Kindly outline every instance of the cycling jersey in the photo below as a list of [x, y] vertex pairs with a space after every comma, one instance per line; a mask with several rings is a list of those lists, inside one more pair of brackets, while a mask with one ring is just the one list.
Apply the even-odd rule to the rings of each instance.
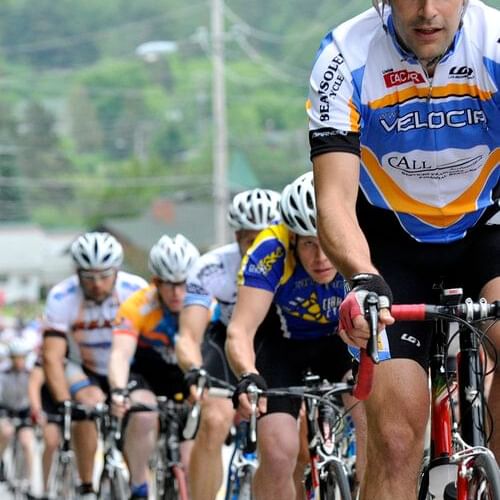
[[109, 357], [112, 339], [112, 323], [115, 318], [119, 305], [134, 292], [147, 286], [147, 282], [141, 277], [120, 271], [117, 274], [114, 290], [111, 295], [100, 304], [84, 298], [77, 275], [69, 277], [51, 289], [48, 296], [45, 310], [44, 327], [45, 332], [59, 332], [65, 335], [68, 345], [68, 357], [71, 361], [83, 365], [86, 369], [103, 376], [107, 375]]
[[16, 411], [24, 410], [29, 408], [28, 387], [30, 372], [28, 369], [20, 371], [10, 369], [0, 374], [0, 408], [4, 408], [9, 410]]
[[476, 0], [471, 0], [464, 15], [463, 25], [456, 34], [452, 44], [435, 69], [434, 77], [430, 78], [413, 54], [409, 53], [398, 43], [389, 6], [384, 9], [385, 32], [379, 15], [373, 8], [329, 32], [321, 44], [311, 76], [311, 90], [307, 106], [310, 124], [311, 157], [338, 150], [359, 154], [361, 159], [360, 183], [363, 193], [372, 205], [394, 212], [403, 228], [418, 242], [445, 243], [463, 238], [468, 230], [477, 223], [487, 207], [492, 205], [500, 174], [500, 12]]
[[233, 243], [215, 249], [201, 256], [196, 263], [187, 280], [187, 293], [184, 302], [184, 306], [199, 305], [210, 309], [214, 299], [217, 300], [220, 310], [220, 321], [227, 327], [236, 301], [237, 291], [236, 279], [241, 260], [241, 254], [237, 243]]
[[319, 284], [312, 279], [298, 260], [290, 243], [290, 232], [284, 224], [274, 224], [260, 233], [243, 259], [238, 279], [238, 284], [270, 291], [274, 294], [274, 304], [281, 321], [282, 334], [288, 338], [306, 340], [322, 337], [336, 333], [338, 322], [338, 308], [345, 295], [344, 280], [339, 273], [329, 284]]
[[130, 335], [137, 339], [137, 349], [152, 350], [159, 354], [166, 363], [177, 364], [174, 347], [178, 329], [178, 315], [171, 312], [159, 302], [156, 285], [152, 284], [147, 287], [136, 292], [121, 305], [117, 313], [113, 334], [120, 335]]

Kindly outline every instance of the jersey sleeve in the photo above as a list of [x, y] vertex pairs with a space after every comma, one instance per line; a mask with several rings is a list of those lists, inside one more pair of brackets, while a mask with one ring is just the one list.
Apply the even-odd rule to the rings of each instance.
[[330, 32], [323, 40], [317, 54], [317, 58], [311, 73], [309, 95], [306, 107], [309, 119], [309, 138], [311, 150], [311, 158], [324, 153], [336, 151], [348, 152], [360, 155], [359, 133], [360, 129], [360, 115], [357, 94], [353, 81], [353, 77], [350, 72], [344, 55], [338, 46], [334, 37], [334, 33]]
[[51, 291], [47, 298], [43, 318], [43, 331], [46, 332], [53, 331], [60, 332], [64, 334], [68, 333], [70, 326], [67, 309], [62, 302], [61, 298], [57, 292]]
[[206, 260], [202, 257], [188, 277], [186, 289], [186, 295], [184, 301], [184, 306], [199, 305], [211, 310], [214, 308], [214, 296], [211, 290], [212, 284], [216, 282], [222, 271], [222, 266], [220, 262], [210, 260]]
[[272, 229], [267, 229], [260, 233], [256, 240], [243, 259], [242, 263], [238, 276], [238, 285], [242, 285], [267, 290], [273, 293], [276, 291], [284, 272], [286, 252], [285, 245], [273, 234]]

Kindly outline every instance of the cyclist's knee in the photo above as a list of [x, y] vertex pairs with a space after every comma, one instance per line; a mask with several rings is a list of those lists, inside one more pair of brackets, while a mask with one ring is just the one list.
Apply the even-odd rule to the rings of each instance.
[[222, 444], [226, 438], [232, 424], [234, 416], [234, 412], [230, 407], [228, 408], [211, 403], [204, 405], [201, 414], [200, 427], [198, 431], [199, 439], [204, 439], [214, 443]]
[[14, 433], [14, 426], [6, 419], [1, 419], [0, 422], [0, 440], [4, 441], [8, 441], [13, 437]]
[[134, 434], [140, 434], [144, 435], [157, 428], [158, 424], [158, 414], [154, 412], [135, 412], [130, 415], [129, 420], [127, 426], [134, 429]]
[[94, 385], [90, 385], [82, 388], [76, 392], [74, 396], [75, 400], [82, 404], [91, 406], [99, 403], [103, 403], [106, 398], [102, 390], [98, 387]]

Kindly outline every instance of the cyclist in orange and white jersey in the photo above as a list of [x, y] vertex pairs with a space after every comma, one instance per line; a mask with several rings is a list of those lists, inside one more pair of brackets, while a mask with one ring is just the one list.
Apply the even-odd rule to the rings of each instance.
[[[87, 405], [94, 405], [104, 401], [109, 390], [107, 374], [112, 338], [112, 325], [119, 305], [135, 291], [146, 286], [147, 282], [143, 278], [119, 270], [123, 257], [122, 245], [109, 233], [91, 232], [78, 237], [71, 246], [71, 254], [75, 264], [76, 273], [55, 286], [50, 291], [46, 302], [44, 322], [44, 338], [42, 352], [46, 381], [56, 404], [62, 404], [65, 400], [72, 399]], [[91, 499], [96, 498], [92, 486], [95, 453], [97, 446], [97, 431], [93, 422], [83, 421], [75, 423], [73, 438], [77, 463], [81, 481], [81, 497]]]
[[[188, 394], [182, 370], [178, 366], [175, 351], [175, 344], [178, 332], [178, 319], [186, 292], [186, 279], [189, 271], [195, 264], [199, 256], [197, 248], [180, 233], [172, 238], [165, 234], [152, 248], [149, 257], [149, 268], [153, 275], [152, 282], [149, 286], [136, 292], [121, 305], [117, 313], [113, 335], [113, 344], [109, 364], [109, 382], [111, 387], [113, 411], [119, 417], [123, 417], [130, 404], [139, 403], [156, 406], [156, 396], [167, 396], [170, 400], [181, 399]], [[134, 412], [128, 416], [124, 438], [124, 450], [130, 472], [131, 500], [148, 499], [148, 465], [154, 451], [157, 439], [158, 415], [152, 412]], [[186, 470], [189, 459], [190, 443], [181, 442], [180, 449], [182, 462]], [[128, 389], [129, 374], [134, 385]], [[210, 318], [209, 310], [206, 319]]]
[[[358, 308], [359, 291], [375, 291], [390, 305], [392, 299], [400, 303], [433, 301], [432, 286], [437, 281], [447, 287], [463, 286], [467, 296], [483, 296], [490, 301], [500, 299], [500, 258], [500, 237], [499, 226], [487, 223], [498, 208], [500, 165], [500, 12], [477, 0], [387, 0], [330, 31], [318, 50], [310, 81], [310, 97], [308, 101], [309, 132], [318, 208], [318, 233], [325, 252], [354, 287], [341, 306], [341, 318], [348, 327], [341, 333], [350, 345], [365, 346], [368, 328]], [[388, 328], [384, 347], [389, 357], [378, 368], [375, 389], [367, 403], [368, 434], [368, 461], [362, 495], [363, 500], [415, 498], [429, 405], [426, 374], [429, 358], [430, 336], [417, 324], [397, 324]], [[381, 325], [392, 325], [393, 319], [385, 307], [380, 314]], [[500, 348], [500, 324], [488, 331]], [[498, 386], [489, 397], [492, 407], [500, 405]]]

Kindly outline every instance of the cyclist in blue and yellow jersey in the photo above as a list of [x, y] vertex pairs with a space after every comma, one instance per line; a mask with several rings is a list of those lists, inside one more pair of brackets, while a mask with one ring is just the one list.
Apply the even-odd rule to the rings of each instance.
[[[235, 396], [235, 404], [239, 404], [241, 413], [247, 416], [250, 408], [246, 389], [251, 381], [261, 388], [301, 385], [306, 372], [310, 371], [332, 382], [340, 381], [350, 375], [351, 359], [346, 346], [337, 334], [338, 322], [338, 308], [344, 297], [344, 280], [320, 248], [316, 234], [316, 213], [312, 172], [308, 172], [286, 186], [281, 195], [280, 209], [283, 223], [273, 225], [261, 232], [243, 259], [239, 277], [238, 297], [232, 318], [228, 326], [226, 350], [231, 367], [239, 379]], [[255, 496], [260, 499], [286, 500], [305, 497], [300, 485], [303, 473], [296, 467], [299, 448], [299, 435], [297, 431], [297, 420], [300, 409], [300, 399], [286, 397], [272, 397], [260, 402], [261, 417], [258, 426], [258, 444], [260, 464], [255, 476]], [[360, 403], [353, 410], [353, 417], [357, 426], [358, 448], [358, 473], [363, 474], [363, 451], [364, 429], [363, 409]], [[276, 307], [278, 319], [274, 325], [267, 324], [257, 352], [254, 348], [254, 336], [272, 307]], [[357, 402], [348, 395], [344, 402], [349, 408]]]
[[[148, 287], [136, 292], [121, 305], [117, 313], [113, 335], [113, 343], [110, 357], [108, 378], [111, 388], [113, 412], [122, 418], [130, 404], [137, 403], [156, 405], [156, 396], [167, 396], [171, 400], [188, 395], [183, 373], [177, 364], [175, 345], [178, 329], [178, 318], [184, 301], [188, 271], [194, 266], [200, 254], [193, 244], [180, 233], [172, 238], [165, 234], [152, 248], [149, 257], [149, 267], [153, 275], [152, 282]], [[158, 415], [153, 412], [135, 412], [129, 415], [124, 437], [124, 450], [130, 473], [132, 499], [148, 499], [148, 465], [154, 450], [157, 439]], [[184, 441], [181, 445], [181, 459], [187, 471], [190, 445]], [[206, 319], [210, 321], [210, 310], [206, 310]], [[129, 387], [129, 375], [134, 386]]]
[[[108, 364], [112, 341], [112, 324], [120, 304], [134, 292], [148, 284], [143, 278], [119, 270], [123, 257], [123, 247], [111, 234], [102, 232], [89, 232], [78, 237], [71, 246], [71, 253], [75, 266], [75, 273], [52, 288], [47, 298], [44, 319], [44, 337], [42, 349], [43, 367], [47, 384], [55, 404], [60, 407], [64, 401], [72, 399], [83, 404], [93, 406], [106, 400], [109, 389], [107, 378]], [[75, 421], [72, 436], [80, 479], [79, 494], [81, 499], [92, 500], [97, 497], [93, 489], [94, 459], [98, 442], [95, 421]]]
[[[393, 299], [399, 303], [435, 303], [433, 284], [442, 284], [445, 288], [462, 287], [467, 297], [481, 296], [491, 301], [500, 299], [500, 227], [489, 221], [498, 208], [500, 163], [500, 12], [478, 0], [373, 0], [373, 8], [331, 30], [322, 41], [311, 75], [308, 104], [309, 132], [318, 207], [318, 232], [323, 249], [354, 288], [341, 308], [341, 320], [347, 327], [341, 334], [348, 344], [364, 348], [369, 330], [357, 304], [363, 292], [377, 292], [386, 307]], [[380, 313], [380, 328], [388, 325], [385, 346], [391, 356], [378, 367], [376, 385], [366, 404], [368, 427], [368, 463], [361, 498], [370, 500], [415, 499], [424, 446], [424, 437], [429, 411], [427, 376], [431, 338], [422, 323], [396, 323], [385, 306]], [[500, 376], [497, 372], [489, 400], [498, 423], [500, 416]], [[500, 347], [500, 323], [488, 330], [489, 337]]]
[[[209, 374], [230, 383], [236, 383], [223, 352], [227, 325], [230, 319], [236, 298], [237, 274], [242, 257], [259, 232], [279, 217], [278, 205], [279, 201], [279, 192], [257, 188], [238, 193], [233, 198], [228, 209], [228, 222], [235, 232], [235, 242], [215, 249], [204, 254], [193, 269], [188, 279], [188, 291], [180, 320], [180, 337], [176, 347], [179, 363], [186, 372], [188, 384], [196, 384], [200, 367], [205, 368]], [[219, 398], [203, 397], [202, 402], [201, 419], [191, 455], [189, 476], [191, 496], [193, 500], [214, 500], [222, 483], [223, 474], [222, 447], [227, 437], [234, 419], [235, 413], [230, 402]], [[218, 301], [221, 317], [208, 328], [207, 311], [214, 299]]]

